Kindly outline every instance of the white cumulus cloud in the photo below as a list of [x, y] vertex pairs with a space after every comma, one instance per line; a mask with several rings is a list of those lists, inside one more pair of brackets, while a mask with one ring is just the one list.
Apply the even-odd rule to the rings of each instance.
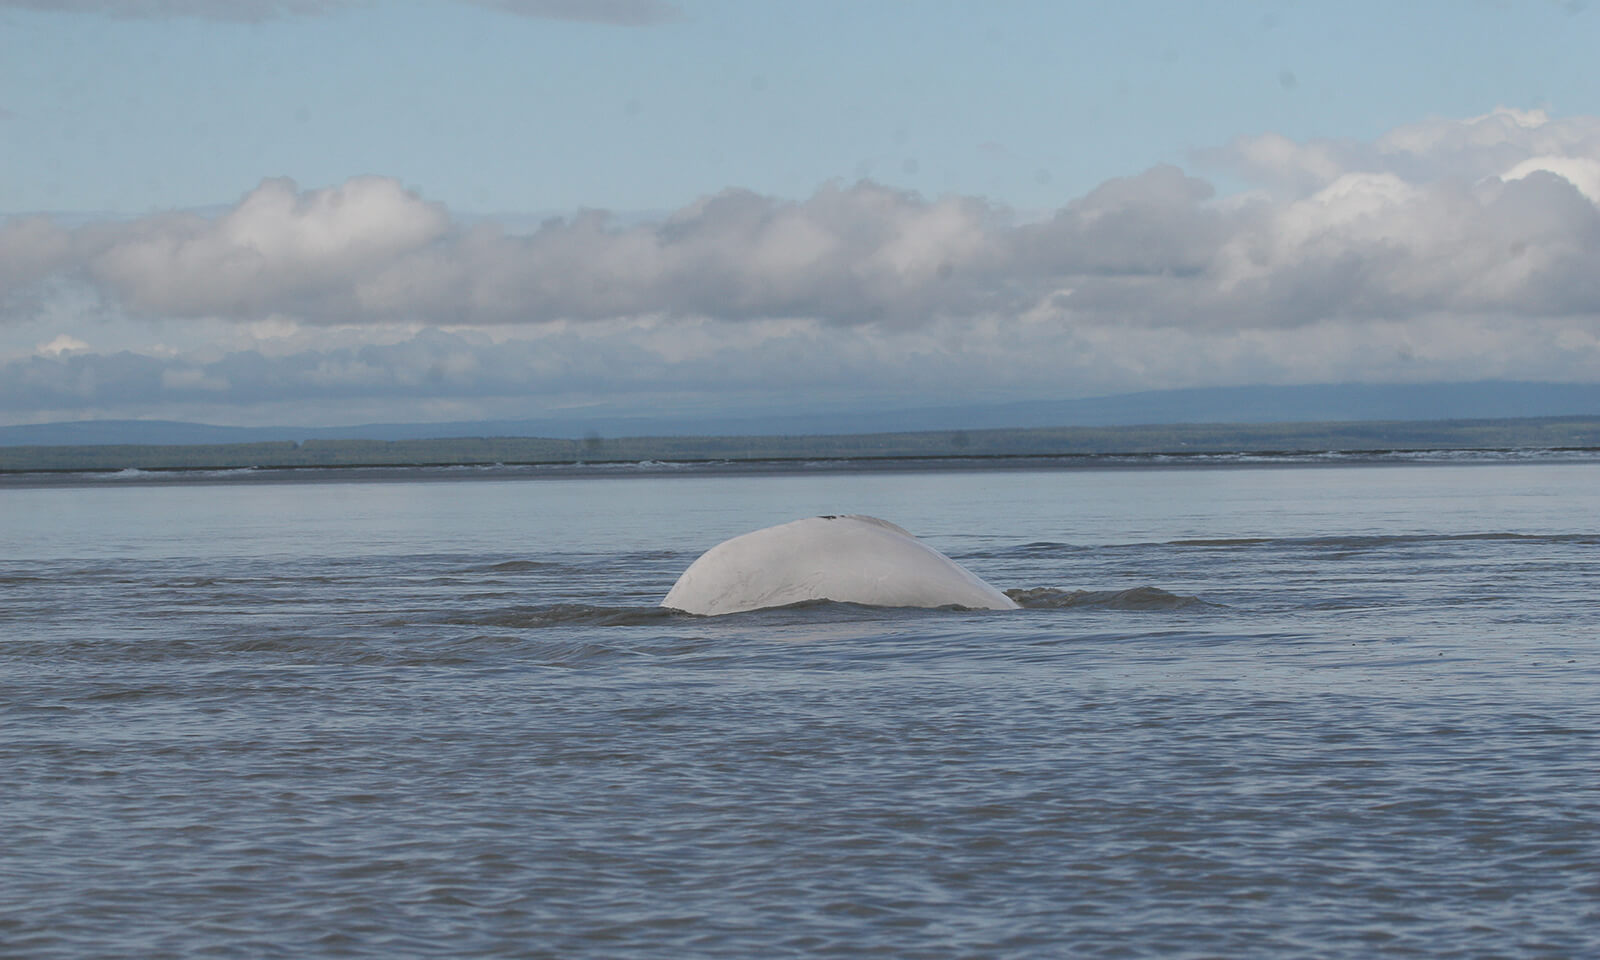
[[1544, 155], [1521, 161], [1501, 175], [1501, 179], [1507, 181], [1522, 179], [1533, 173], [1542, 171], [1550, 173], [1565, 180], [1577, 189], [1594, 204], [1600, 205], [1600, 159], [1588, 156]]
[[35, 350], [35, 354], [59, 357], [66, 353], [89, 350], [89, 344], [79, 338], [66, 334], [61, 334], [46, 343], [38, 344]]
[[361, 177], [334, 188], [300, 192], [290, 180], [266, 180], [233, 208], [214, 220], [191, 214], [160, 215], [125, 224], [105, 225], [81, 231], [79, 249], [92, 282], [130, 310], [154, 315], [263, 317], [275, 313], [355, 311], [354, 286], [363, 276], [389, 268], [398, 258], [442, 236], [450, 224], [443, 208], [424, 202], [387, 177]]
[[[469, 398], [733, 390], [842, 390], [866, 382], [898, 395], [964, 388], [1081, 394], [1171, 386], [1371, 379], [1600, 379], [1600, 119], [1505, 110], [1461, 121], [1428, 120], [1366, 143], [1253, 138], [1223, 152], [1259, 189], [1222, 197], [1211, 182], [1169, 165], [1110, 180], [1047, 215], [1024, 218], [979, 196], [927, 197], [874, 182], [828, 183], [806, 198], [777, 198], [731, 187], [645, 223], [587, 210], [524, 230], [456, 215], [385, 176], [305, 189], [285, 179], [266, 180], [216, 216], [180, 213], [69, 226], [39, 216], [0, 223], [0, 320], [16, 330], [12, 359], [0, 364], [4, 405], [62, 409], [92, 397], [101, 408], [159, 397], [251, 404], [277, 397], [464, 402]], [[92, 353], [75, 336], [98, 318], [121, 336], [116, 352]], [[144, 347], [128, 347], [128, 330], [141, 323], [161, 333]]]

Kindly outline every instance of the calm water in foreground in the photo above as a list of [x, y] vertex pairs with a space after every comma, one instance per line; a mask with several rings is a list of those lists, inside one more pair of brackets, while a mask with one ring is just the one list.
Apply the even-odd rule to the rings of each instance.
[[[0, 488], [0, 955], [7, 957], [1231, 957], [1599, 957], [1600, 937], [1600, 462], [1412, 464], [533, 479], [417, 471], [364, 479], [73, 482]], [[1018, 612], [883, 610], [825, 604], [712, 619], [658, 611], [654, 605], [697, 553], [736, 533], [812, 514], [854, 512], [892, 519], [1031, 606]]]

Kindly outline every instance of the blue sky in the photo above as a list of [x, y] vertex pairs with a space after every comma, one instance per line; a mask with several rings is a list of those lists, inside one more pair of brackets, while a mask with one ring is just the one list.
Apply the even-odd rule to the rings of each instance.
[[918, 404], [1250, 383], [1504, 379], [1600, 381], [1600, 118], [1599, 19], [1584, 3], [1244, 3], [826, 2], [183, 0], [0, 0], [0, 421], [164, 415], [229, 423], [532, 416], [573, 408], [618, 412]]

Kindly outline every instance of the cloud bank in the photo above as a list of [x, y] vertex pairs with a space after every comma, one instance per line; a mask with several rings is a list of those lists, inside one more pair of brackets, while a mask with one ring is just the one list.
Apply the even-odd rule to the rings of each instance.
[[[1169, 166], [1111, 180], [1043, 217], [1024, 217], [977, 196], [924, 197], [873, 182], [827, 184], [801, 200], [728, 189], [643, 225], [588, 210], [521, 232], [463, 219], [383, 176], [306, 190], [283, 178], [265, 181], [216, 217], [174, 213], [71, 227], [39, 217], [0, 224], [0, 316], [42, 346], [4, 364], [0, 406], [54, 409], [178, 399], [244, 404], [281, 396], [469, 398], [715, 389], [805, 393], [871, 385], [887, 397], [939, 396], [956, 384], [968, 389], [1080, 395], [1167, 386], [1345, 380], [1535, 379], [1600, 381], [1600, 119], [1505, 110], [1463, 121], [1434, 120], [1392, 131], [1373, 143], [1247, 138], [1199, 159], [1255, 183], [1247, 193], [1220, 197], [1209, 181]], [[94, 315], [163, 330], [163, 346], [122, 353], [75, 347], [98, 342], [93, 327], [62, 322]]]
[[[0, 226], [0, 294], [14, 300], [52, 281], [76, 277], [121, 311], [153, 318], [290, 316], [308, 322], [541, 323], [655, 315], [741, 320], [802, 317], [832, 324], [914, 326], [937, 319], [1052, 311], [1066, 323], [1246, 328], [1291, 326], [1341, 318], [1397, 320], [1440, 312], [1520, 317], [1600, 314], [1600, 139], [1581, 144], [1594, 155], [1545, 154], [1547, 121], [1533, 128], [1511, 124], [1531, 141], [1516, 157], [1486, 137], [1442, 150], [1452, 174], [1419, 180], [1394, 168], [1421, 163], [1415, 150], [1393, 163], [1355, 166], [1313, 146], [1241, 143], [1235, 154], [1246, 168], [1274, 154], [1273, 177], [1307, 184], [1295, 193], [1217, 199], [1209, 183], [1167, 166], [1108, 182], [1042, 220], [1025, 222], [979, 197], [926, 198], [871, 182], [826, 185], [804, 201], [788, 201], [733, 189], [700, 200], [653, 224], [624, 226], [601, 210], [550, 220], [529, 234], [512, 234], [492, 223], [467, 225], [389, 178], [361, 177], [334, 187], [302, 190], [286, 179], [267, 180], [218, 217], [173, 213], [69, 229], [38, 217]], [[1505, 129], [1499, 115], [1475, 122]]]

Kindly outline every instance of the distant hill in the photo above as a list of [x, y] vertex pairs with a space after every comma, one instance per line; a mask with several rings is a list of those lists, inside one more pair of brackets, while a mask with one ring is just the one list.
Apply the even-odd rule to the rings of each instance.
[[0, 446], [181, 445], [350, 440], [402, 441], [462, 437], [543, 437], [561, 439], [608, 437], [845, 435], [892, 432], [1219, 423], [1229, 424], [1487, 419], [1600, 415], [1600, 384], [1554, 384], [1498, 381], [1450, 384], [1355, 384], [1205, 388], [1145, 392], [1097, 398], [842, 412], [771, 413], [742, 416], [570, 416], [533, 419], [371, 424], [334, 427], [237, 427], [159, 420], [92, 420], [0, 427]]

